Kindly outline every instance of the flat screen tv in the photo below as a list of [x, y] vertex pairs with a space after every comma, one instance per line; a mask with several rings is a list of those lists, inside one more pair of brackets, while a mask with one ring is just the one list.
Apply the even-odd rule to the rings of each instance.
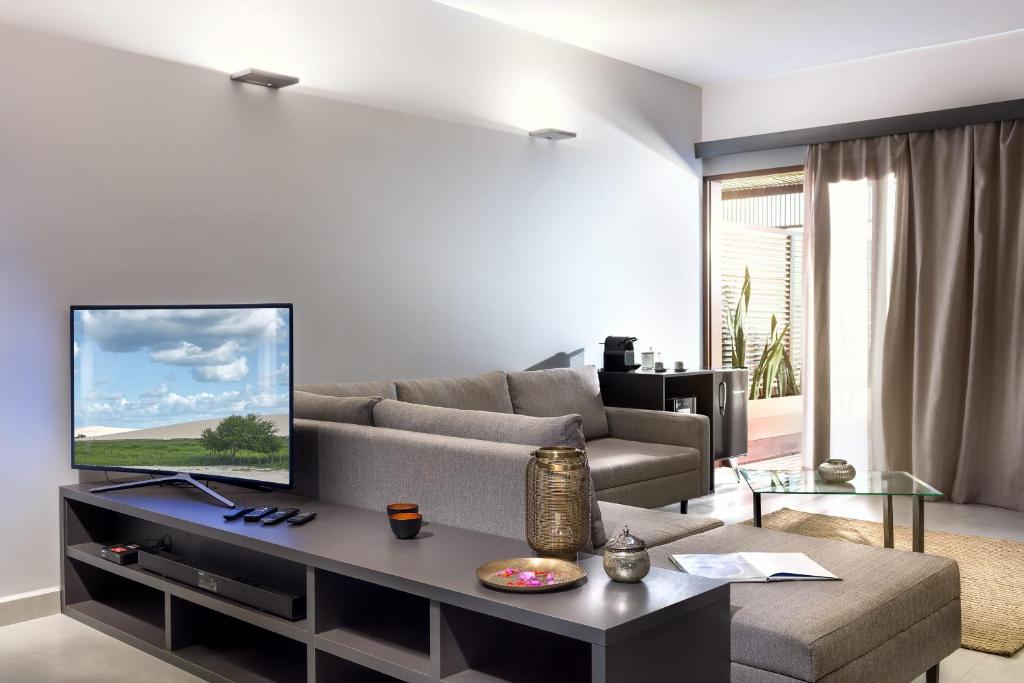
[[197, 481], [208, 480], [284, 489], [292, 486], [292, 306], [288, 304], [237, 305], [157, 306], [75, 306], [71, 308], [73, 468], [155, 474], [163, 477], [101, 487], [94, 491], [130, 488], [171, 481], [196, 486], [228, 506], [233, 503]]

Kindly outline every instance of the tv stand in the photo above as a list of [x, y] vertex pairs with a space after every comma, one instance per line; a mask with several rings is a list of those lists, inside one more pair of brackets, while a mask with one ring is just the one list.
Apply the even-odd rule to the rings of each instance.
[[166, 484], [176, 484], [192, 486], [218, 501], [223, 505], [230, 508], [234, 508], [236, 504], [186, 473], [177, 473], [172, 475], [141, 480], [117, 483], [90, 489], [90, 493], [96, 493], [161, 485]]
[[[265, 526], [225, 521], [219, 507], [194, 504], [199, 492], [153, 487], [115, 494], [93, 494], [81, 485], [60, 488], [62, 613], [204, 679], [221, 683], [510, 683], [554, 681], [561, 683], [633, 683], [640, 681], [730, 682], [730, 584], [654, 567], [641, 585], [614, 583], [604, 573], [601, 556], [582, 555], [579, 562], [589, 576], [579, 586], [557, 593], [524, 596], [481, 587], [474, 568], [493, 559], [530, 556], [526, 542], [432, 523], [416, 540], [398, 540], [389, 531], [383, 510], [364, 510], [283, 493], [237, 493], [238, 506], [278, 505], [316, 511], [317, 519], [309, 524]], [[174, 552], [194, 566], [209, 566], [299, 598], [307, 616], [294, 621], [236, 602], [223, 595], [141, 569], [137, 564], [119, 565], [102, 558], [102, 546], [170, 536]]]

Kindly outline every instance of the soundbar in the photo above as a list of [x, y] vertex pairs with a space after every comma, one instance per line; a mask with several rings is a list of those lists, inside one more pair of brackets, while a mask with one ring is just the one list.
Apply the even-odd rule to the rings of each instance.
[[210, 569], [193, 566], [180, 556], [164, 551], [139, 549], [138, 554], [138, 566], [142, 569], [185, 584], [204, 590], [271, 614], [293, 621], [306, 617], [306, 603], [305, 596], [295, 596], [242, 577], [229, 577]]

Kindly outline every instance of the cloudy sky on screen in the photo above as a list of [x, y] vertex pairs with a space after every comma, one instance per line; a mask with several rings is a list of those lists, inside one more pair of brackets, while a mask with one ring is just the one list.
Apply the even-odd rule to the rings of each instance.
[[74, 386], [74, 428], [98, 425], [133, 429], [154, 427], [252, 412], [263, 414], [286, 414], [288, 410], [289, 354], [289, 310], [282, 308], [239, 308], [231, 309], [135, 309], [75, 311], [73, 325]]

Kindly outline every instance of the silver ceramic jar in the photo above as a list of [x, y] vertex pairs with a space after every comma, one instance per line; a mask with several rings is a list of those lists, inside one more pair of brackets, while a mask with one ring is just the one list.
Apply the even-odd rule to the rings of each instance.
[[818, 473], [821, 480], [828, 483], [840, 483], [852, 480], [856, 475], [856, 471], [853, 465], [842, 459], [830, 459], [818, 465]]
[[650, 558], [644, 541], [630, 534], [627, 525], [621, 534], [609, 540], [605, 547], [603, 558], [603, 569], [613, 581], [628, 583], [640, 582], [650, 571]]

